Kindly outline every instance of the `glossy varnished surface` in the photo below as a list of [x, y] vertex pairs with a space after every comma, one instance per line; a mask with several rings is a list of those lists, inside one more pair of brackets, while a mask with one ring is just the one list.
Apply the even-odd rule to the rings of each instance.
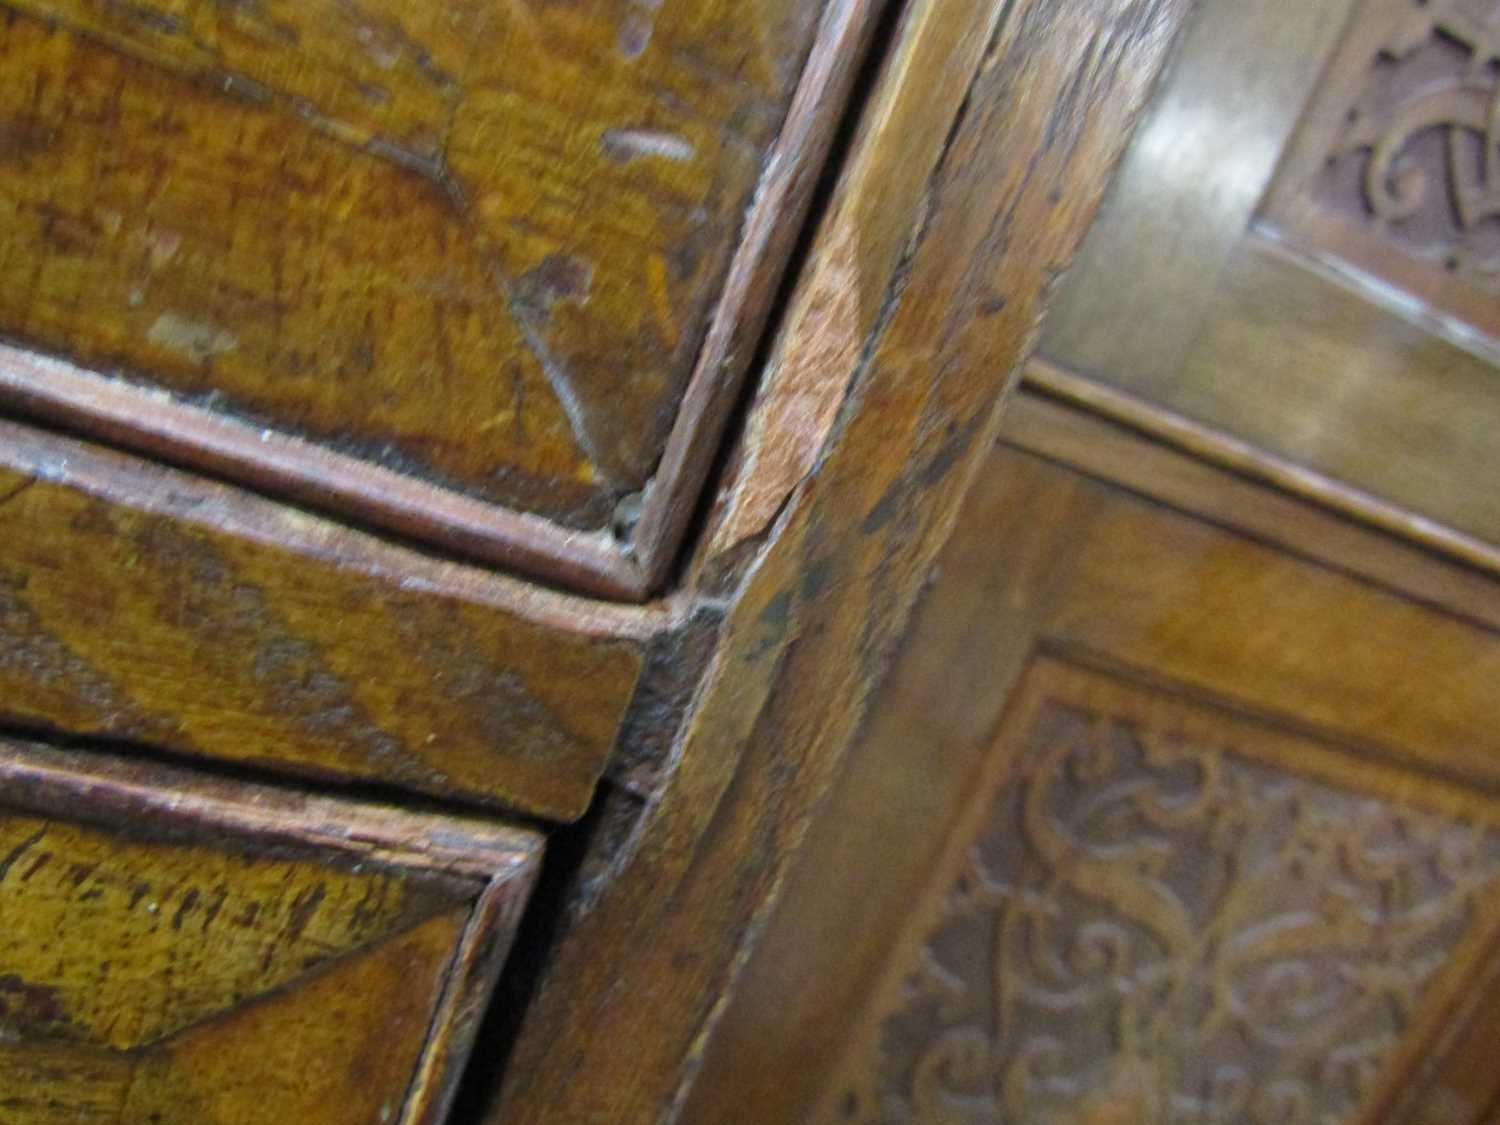
[[1100, 220], [1087, 238], [1074, 270], [1061, 286], [1046, 324], [1042, 352], [1083, 373], [1105, 372], [1127, 389], [1172, 377], [1193, 341], [1225, 260], [1242, 237], [1272, 177], [1283, 145], [1316, 83], [1321, 62], [1340, 32], [1353, 0], [1247, 5], [1205, 0], [1181, 44], [1178, 57], [1128, 149]]
[[1498, 30], [1492, 9], [1465, 0], [1247, 4], [1207, 0], [1197, 26], [1134, 143], [1105, 212], [1058, 297], [1040, 352], [1062, 368], [1250, 443], [1324, 479], [1327, 488], [1355, 490], [1491, 546], [1500, 541], [1500, 508], [1486, 468], [1500, 460], [1500, 350], [1494, 341], [1492, 163], [1477, 155], [1494, 147], [1485, 112], [1493, 93], [1490, 38]]
[[[824, 55], [805, 67], [825, 6], [776, 0], [542, 4], [471, 0], [456, 4], [265, 3], [227, 6], [190, 0], [134, 5], [28, 0], [0, 7], [0, 336], [170, 394], [179, 403], [307, 442], [298, 474], [258, 471], [251, 443], [227, 460], [239, 472], [305, 491], [310, 480], [372, 518], [395, 519], [359, 466], [382, 469], [497, 508], [488, 555], [546, 570], [515, 544], [550, 533], [546, 554], [566, 555], [565, 528], [606, 532], [620, 498], [643, 489], [663, 458], [694, 487], [705, 456], [688, 434], [667, 442], [700, 357], [708, 385], [689, 404], [683, 427], [705, 426], [709, 447], [741, 363], [729, 353], [752, 338], [858, 56], [869, 3], [830, 4]], [[62, 371], [20, 365], [25, 374], [6, 396], [44, 405], [153, 447], [153, 399], [137, 395], [123, 422]], [[178, 411], [174, 452], [211, 456], [211, 419]], [[757, 185], [773, 213], [747, 212]], [[787, 117], [805, 69], [813, 86]]]
[[[791, 874], [786, 894], [709, 1053], [686, 1120], [719, 1121], [737, 1105], [759, 1104], [773, 1120], [922, 1120], [914, 1105], [962, 1122], [1001, 1112], [1020, 1121], [1157, 1122], [1178, 1094], [1232, 1115], [1253, 1104], [1309, 1114], [1319, 1098], [1342, 1097], [1333, 1120], [1409, 1120], [1393, 1108], [1447, 1105], [1445, 1121], [1478, 1122], [1495, 1087], [1475, 1069], [1497, 901], [1490, 842], [1470, 852], [1480, 884], [1432, 890], [1468, 920], [1413, 942], [1379, 1014], [1358, 1014], [1359, 990], [1335, 994], [1397, 940], [1397, 923], [1365, 931], [1331, 899], [1315, 907], [1294, 867], [1263, 880], [1292, 831], [1277, 802], [1299, 793], [1305, 816], [1348, 805], [1325, 828], [1303, 827], [1308, 864], [1329, 863], [1326, 882], [1357, 898], [1359, 848], [1337, 834], [1401, 822], [1406, 844], [1449, 836], [1475, 845], [1493, 837], [1500, 763], [1490, 686], [1500, 670], [1500, 585], [1096, 419], [1023, 395], [970, 497], [863, 737]], [[1038, 1015], [1023, 945], [985, 927], [1005, 915], [1018, 942], [1032, 920], [1064, 927], [1037, 945], [1078, 986]], [[1022, 766], [1021, 744], [1037, 730], [1060, 755], [1118, 727], [1121, 740], [1062, 769]], [[1426, 862], [1411, 851], [1412, 877], [1376, 895], [1387, 907], [1416, 905]], [[1083, 727], [1034, 727], [1048, 700], [1061, 700]], [[1194, 1067], [1211, 1056], [1224, 1064], [1224, 1082], [1189, 1083]], [[1279, 949], [1259, 923], [1289, 909], [1302, 923], [1280, 929]], [[1253, 985], [1280, 957], [1286, 994]], [[1226, 821], [1200, 843], [1184, 840], [1208, 814]], [[1184, 1052], [1178, 1029], [1218, 1009]], [[1008, 799], [1045, 791], [1016, 823]], [[1293, 994], [1309, 1005], [1277, 1034]], [[1205, 859], [1199, 876], [1180, 881], [1187, 854]], [[1159, 1002], [1132, 1009], [1132, 980]], [[1218, 1000], [1187, 1001], [1192, 989], [1211, 986]], [[1151, 1022], [1175, 1002], [1186, 1003], [1166, 1025]], [[1054, 1042], [1032, 1041], [1049, 1019]], [[1250, 1012], [1254, 1032], [1232, 1030]]]
[[[791, 384], [795, 392], [836, 397], [838, 422], [822, 436], [801, 434], [817, 451], [790, 449], [780, 496], [755, 498], [720, 554], [709, 549], [699, 561], [700, 581], [730, 583], [746, 572], [672, 772], [625, 851], [610, 856], [610, 875], [582, 888], [537, 989], [487, 1121], [657, 1121], [680, 1112], [705, 1044], [820, 796], [827, 790], [994, 425], [996, 401], [1029, 348], [1050, 281], [1074, 253], [1188, 5], [1175, 3], [998, 3], [945, 0], [911, 5], [898, 30], [889, 71], [900, 81], [878, 85], [820, 233], [816, 273], [802, 281], [830, 298], [837, 337], [806, 339], [830, 365], [809, 364]], [[779, 1120], [774, 1110], [740, 1100], [716, 1120]], [[802, 332], [819, 301], [795, 298]], [[903, 144], [916, 139], [925, 168], [909, 167]], [[834, 278], [860, 278], [852, 306]], [[763, 468], [780, 457], [768, 433]]]
[[229, 785], [6, 741], [0, 749], [0, 1114], [17, 1125], [93, 1122], [127, 1125], [253, 1125], [298, 1121], [313, 1125], [434, 1124], [441, 1120], [473, 1029], [473, 1011], [489, 993], [532, 879], [540, 845], [530, 833]]
[[391, 785], [568, 819], [586, 808], [639, 677], [645, 645], [669, 619], [663, 611], [602, 608], [398, 549], [234, 490], [76, 442], [9, 424], [0, 427], [0, 536], [0, 616], [5, 640], [0, 648], [1, 720], [11, 728], [92, 736], [336, 780]]

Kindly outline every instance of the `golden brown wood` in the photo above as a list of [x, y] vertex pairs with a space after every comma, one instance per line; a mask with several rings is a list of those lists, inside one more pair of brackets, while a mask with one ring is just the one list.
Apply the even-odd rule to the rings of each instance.
[[655, 1121], [676, 1113], [700, 1052], [816, 803], [831, 781], [971, 474], [994, 432], [996, 400], [1028, 350], [1050, 280], [1073, 254], [1188, 4], [948, 1], [913, 5], [898, 34], [897, 58], [924, 55], [912, 35], [953, 40], [952, 26], [931, 16], [938, 10], [981, 35], [995, 29], [957, 123], [930, 122], [910, 104], [927, 96], [926, 84], [909, 80], [876, 89], [820, 240], [861, 251], [861, 239], [842, 228], [852, 215], [881, 212], [874, 200], [887, 188], [880, 122], [916, 119], [952, 138], [931, 155], [936, 167], [906, 173], [899, 183], [925, 182], [926, 215], [906, 210], [882, 218], [875, 247], [912, 243], [888, 276], [866, 280], [879, 311], [846, 372], [840, 423], [816, 460], [819, 469], [792, 489], [765, 540], [747, 539], [726, 557], [704, 559], [703, 575], [717, 580], [737, 562], [749, 566], [672, 774], [626, 851], [564, 929], [529, 1011], [488, 1121]]
[[834, 424], [859, 347], [884, 309], [887, 281], [907, 248], [911, 215], [921, 207], [931, 170], [941, 155], [950, 122], [958, 113], [993, 29], [956, 4], [918, 5], [884, 66], [882, 82], [891, 91], [908, 84], [924, 96], [887, 99], [875, 113], [847, 174], [881, 185], [880, 192], [840, 192], [822, 223], [827, 235], [815, 242], [760, 380], [757, 396], [736, 452], [741, 460], [719, 498], [706, 555], [725, 555], [745, 541], [763, 535], [788, 496], [812, 470]]
[[1430, 1013], [1440, 1010], [1490, 950], [1500, 911], [1500, 803], [1435, 788], [1429, 793], [1394, 771], [1362, 768], [1316, 742], [1045, 657], [1036, 660], [1019, 686], [921, 904], [900, 921], [904, 932], [813, 1121], [984, 1120], [1099, 1122], [1262, 1119], [1356, 1121]]
[[[1218, 466], [1443, 554], [1478, 570], [1500, 573], [1500, 552], [1492, 544], [1466, 536], [1443, 524], [1313, 472], [1242, 439], [1198, 423], [1106, 385], [1068, 372], [1046, 359], [1034, 358], [1024, 370], [1027, 387], [1150, 437], [1208, 464], [1196, 470], [1180, 467], [1175, 471], [1215, 478], [1208, 465]], [[1107, 448], [1092, 449], [1083, 444], [1100, 436], [1108, 445], [1108, 426], [1091, 426], [1076, 411], [1051, 411], [1050, 431], [1087, 429], [1091, 432], [1062, 438], [1070, 450], [1063, 459], [1086, 468], [1109, 462], [1101, 474], [1157, 495], [1165, 482], [1149, 470], [1154, 451], [1133, 442], [1113, 456]], [[1381, 545], [1373, 550], [1375, 558], [1404, 551], [1389, 540], [1378, 536], [1360, 536], [1340, 521], [1324, 521], [1311, 533], [1287, 542], [1316, 552], [1331, 552], [1352, 566], [1364, 565], [1370, 546], [1351, 547], [1351, 536]], [[1304, 507], [1276, 503], [1275, 493], [1247, 486], [1237, 490], [1248, 504], [1266, 513], [1255, 526], [1274, 537], [1295, 531], [1299, 518], [1283, 529], [1272, 509], [1305, 513]], [[1018, 441], [1024, 445], [1037, 439], [1036, 427], [1020, 424], [1012, 413]]]
[[[229, 8], [199, 0], [121, 6], [84, 0], [21, 0], [0, 12], [0, 330], [18, 340], [171, 396], [132, 393], [86, 372], [7, 359], [6, 398], [147, 447], [173, 452], [405, 530], [422, 528], [490, 560], [556, 572], [598, 591], [638, 597], [672, 551], [764, 314], [877, 4], [866, 0], [517, 5], [506, 0], [424, 5], [283, 2]], [[655, 538], [647, 549], [623, 552], [607, 533], [618, 500], [645, 488], [665, 456], [665, 475], [647, 497]], [[262, 466], [255, 441], [264, 427], [278, 444], [274, 464]], [[441, 518], [443, 496], [457, 508], [451, 536]], [[402, 478], [394, 496], [380, 482], [391, 472]]]
[[1159, 386], [1176, 372], [1196, 336], [1224, 262], [1241, 239], [1274, 172], [1280, 152], [1316, 82], [1322, 62], [1344, 24], [1353, 0], [1291, 0], [1246, 4], [1206, 0], [1180, 48], [1178, 58], [1127, 152], [1098, 225], [1092, 230], [1047, 319], [1041, 352], [1075, 372], [1105, 376], [1126, 390]]
[[435, 1125], [443, 1119], [473, 1031], [472, 1011], [492, 988], [535, 873], [541, 842], [532, 834], [486, 823], [406, 813], [197, 778], [182, 773], [7, 741], [0, 743], [0, 1103], [6, 1122], [46, 1125], [64, 1121], [221, 1125], [282, 1122]]
[[364, 781], [509, 806], [554, 818], [575, 818], [585, 809], [626, 712], [651, 638], [675, 628], [672, 610], [612, 608], [531, 589], [473, 569], [429, 559], [216, 484], [12, 424], [0, 424], [0, 614], [5, 640], [0, 649], [0, 720], [12, 727], [101, 737], [342, 781]]
[[[858, 1120], [874, 1115], [866, 1093], [828, 1086], [846, 1043], [868, 1051], [880, 1026], [860, 1018], [879, 980], [894, 990], [913, 970], [952, 882], [934, 877], [943, 862], [960, 860], [975, 836], [962, 825], [986, 814], [985, 782], [1009, 768], [995, 741], [1027, 729], [1004, 717], [1027, 666], [1055, 658], [1096, 671], [1066, 673], [1064, 679], [1104, 679], [1115, 710], [1123, 691], [1170, 734], [1189, 712], [1206, 714], [1211, 745], [1241, 747], [1279, 773], [1384, 804], [1457, 823], [1500, 823], [1492, 684], [1500, 670], [1500, 583], [1474, 574], [1455, 582], [1451, 567], [1357, 528], [1329, 529], [1332, 518], [1284, 497], [1258, 496], [1243, 482], [1094, 421], [1059, 418], [1062, 409], [1020, 399], [1006, 436], [1047, 456], [997, 448], [966, 502], [958, 530], [941, 553], [935, 578], [843, 778], [825, 806], [708, 1054], [685, 1120], [722, 1121], [739, 1105], [765, 1106], [766, 1120], [803, 1121], [826, 1091], [825, 1117]], [[1488, 951], [1488, 922], [1475, 921], [1442, 950], [1444, 966], [1421, 978], [1424, 998], [1402, 1008], [1403, 1035], [1383, 1046], [1381, 1079], [1397, 1089], [1426, 1052]], [[967, 1088], [989, 1105], [992, 1053], [976, 1049], [933, 1061], [928, 1089]], [[1150, 1068], [1119, 1071], [1115, 1121], [1163, 1120], [1125, 1094], [1158, 1095], [1165, 1055], [1151, 1047]], [[1126, 468], [1134, 486], [1189, 512], [1163, 506], [1059, 463], [1078, 461], [1090, 475]], [[1350, 931], [1346, 947], [1356, 956], [1382, 956], [1384, 936]], [[942, 988], [943, 961], [918, 974], [915, 987]], [[880, 1071], [882, 1082], [908, 1083], [911, 1071]], [[1242, 721], [1254, 725], [1254, 737], [1230, 738]], [[1486, 891], [1484, 918], [1500, 899]], [[869, 1078], [872, 1054], [855, 1067]], [[1079, 1100], [1076, 1120], [1093, 1120]], [[1219, 930], [1193, 929], [1206, 942]]]
[[1060, 295], [1040, 351], [1060, 367], [1252, 445], [1341, 489], [1370, 496], [1369, 519], [1398, 508], [1491, 550], [1500, 539], [1500, 512], [1487, 474], [1474, 469], [1496, 461], [1500, 413], [1500, 351], [1484, 332], [1493, 301], [1482, 260], [1494, 234], [1470, 102], [1489, 104], [1494, 76], [1473, 58], [1489, 58], [1494, 15], [1481, 5], [1411, 0], [1252, 4], [1208, 0], [1200, 25], [1135, 142], [1107, 211]]
[[[1493, 544], [1500, 539], [1500, 504], [1473, 466], [1493, 463], [1500, 454], [1491, 421], [1500, 407], [1500, 373], [1493, 364], [1343, 286], [1272, 243], [1253, 238], [1237, 250], [1212, 301], [1211, 312], [1180, 373], [1168, 406], [1216, 427], [1227, 428], [1264, 448]], [[1274, 378], [1275, 394], [1250, 391]]]

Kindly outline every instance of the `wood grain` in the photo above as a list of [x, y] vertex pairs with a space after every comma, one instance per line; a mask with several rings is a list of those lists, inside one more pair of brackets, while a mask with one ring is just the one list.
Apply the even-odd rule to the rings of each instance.
[[[971, 474], [993, 433], [996, 401], [1029, 349], [1050, 279], [1066, 264], [1086, 226], [1188, 4], [1089, 3], [945, 3], [942, 10], [983, 38], [995, 29], [951, 138], [919, 176], [930, 204], [925, 215], [898, 198], [881, 236], [912, 243], [892, 275], [867, 281], [882, 308], [849, 373], [841, 417], [812, 474], [793, 491], [740, 589], [673, 773], [607, 885], [560, 937], [487, 1118], [493, 1121], [652, 1121], [670, 1118], [679, 1110], [702, 1049], [818, 800], [827, 789]], [[886, 186], [880, 161], [864, 159], [879, 122], [928, 91], [910, 80], [876, 90], [837, 194], [869, 196], [870, 215]], [[953, 32], [923, 18], [933, 5], [921, 2], [906, 14], [899, 36]]]
[[603, 608], [402, 550], [227, 488], [49, 434], [0, 424], [0, 516], [6, 547], [0, 554], [0, 613], [6, 639], [0, 658], [0, 721], [16, 728], [96, 737], [348, 783], [359, 781], [508, 806], [563, 820], [580, 815], [587, 806], [639, 678], [645, 646], [673, 622], [671, 611]]
[[[1085, 413], [1048, 408], [1036, 400], [1020, 403], [1011, 416], [1019, 444], [1064, 460], [1158, 496], [1165, 492], [1176, 502], [1184, 490], [1172, 488], [1189, 475], [1216, 480], [1214, 491], [1234, 488], [1246, 501], [1239, 509], [1241, 522], [1283, 542], [1357, 567], [1376, 564], [1381, 557], [1417, 553], [1381, 536], [1362, 535], [1342, 521], [1321, 521], [1306, 534], [1298, 534], [1308, 509], [1281, 501], [1277, 493], [1285, 493], [1455, 560], [1454, 575], [1463, 584], [1462, 569], [1500, 573], [1500, 551], [1443, 523], [1316, 472], [1243, 439], [1185, 417], [1097, 381], [1081, 377], [1039, 357], [1028, 363], [1024, 377], [1029, 388]], [[1155, 448], [1135, 442], [1119, 443], [1108, 425], [1090, 419], [1105, 419], [1205, 463], [1196, 470], [1161, 450], [1178, 465], [1172, 473], [1152, 472], [1152, 462], [1164, 460]], [[1466, 599], [1449, 583], [1448, 594], [1479, 610], [1487, 605], [1488, 582], [1474, 578], [1484, 597]], [[1430, 568], [1398, 567], [1404, 582]], [[1284, 526], [1277, 525], [1276, 509], [1299, 513]], [[1246, 480], [1238, 489], [1210, 465]], [[1262, 517], [1250, 516], [1248, 508], [1261, 509]], [[1268, 485], [1270, 489], [1256, 489], [1250, 480]]]
[[[421, 504], [383, 499], [361, 465], [445, 491], [469, 520], [446, 539], [508, 564], [582, 577], [595, 590], [639, 598], [670, 559], [796, 231], [877, 5], [868, 0], [805, 5], [784, 0], [519, 5], [510, 0], [419, 6], [331, 1], [224, 6], [196, 0], [120, 5], [84, 0], [24, 0], [0, 12], [0, 203], [6, 234], [0, 242], [0, 332], [167, 398], [136, 393], [116, 410], [64, 370], [32, 366], [6, 397], [157, 449], [152, 412], [172, 414], [174, 451], [410, 531]], [[652, 547], [625, 551], [607, 535], [618, 501], [644, 490], [661, 464], [666, 476], [651, 494]], [[264, 428], [289, 442], [272, 472], [258, 466], [253, 435]], [[570, 534], [600, 533], [598, 550], [569, 557]]]
[[[987, 778], [1006, 767], [993, 750], [1020, 677], [1039, 656], [1057, 655], [1129, 683], [1131, 692], [1163, 692], [1213, 708], [1222, 723], [1249, 716], [1262, 728], [1256, 742], [1273, 766], [1457, 819], [1494, 819], [1498, 787], [1491, 685], [1500, 655], [1500, 584], [1477, 574], [1455, 585], [1451, 565], [1354, 526], [1333, 533], [1326, 513], [1243, 484], [1137, 438], [1017, 397], [1004, 425], [1007, 443], [993, 451], [938, 562], [933, 582], [840, 781], [822, 811], [705, 1060], [686, 1120], [720, 1121], [738, 1105], [764, 1106], [769, 1120], [803, 1121], [826, 1091], [837, 1108], [842, 1091], [827, 1088], [844, 1045], [863, 1032], [860, 1016], [944, 853]], [[1394, 1090], [1427, 1050], [1488, 941], [1480, 926], [1471, 945], [1455, 947], [1444, 982], [1409, 1028], [1385, 1073]], [[1132, 491], [1097, 478], [1128, 464]]]
[[[500, 3], [469, 2], [457, 8], [270, 4], [258, 7], [259, 27], [207, 4], [175, 4], [176, 12], [46, 2], [6, 16], [4, 48], [6, 109], [9, 144], [7, 270], [17, 286], [2, 314], [10, 330], [94, 365], [120, 363], [187, 396], [216, 391], [226, 406], [325, 441], [380, 445], [480, 494], [551, 514], [584, 514], [601, 480], [640, 486], [671, 420], [661, 401], [681, 391], [674, 348], [692, 344], [709, 280], [721, 271], [733, 228], [807, 45], [807, 15], [738, 5], [677, 5], [650, 24], [650, 41], [634, 59], [624, 20], [594, 9], [547, 7], [519, 16]], [[257, 97], [234, 97], [236, 78], [253, 83]], [[319, 74], [343, 89], [320, 92]]]
[[[65, 1120], [249, 1125], [262, 1122], [434, 1125], [441, 1119], [472, 1029], [455, 1014], [488, 995], [533, 876], [541, 844], [533, 834], [452, 818], [426, 817], [230, 783], [200, 781], [189, 774], [5, 741], [0, 742], [0, 900], [7, 923], [0, 945], [0, 1112], [19, 1125], [46, 1125]], [[482, 959], [461, 951], [483, 942]]]
[[921, 5], [885, 63], [882, 80], [892, 90], [907, 82], [922, 86], [924, 98], [889, 99], [873, 116], [847, 174], [883, 183], [882, 193], [841, 192], [821, 222], [826, 235], [814, 243], [760, 381], [729, 481], [721, 488], [702, 556], [727, 555], [745, 541], [763, 535], [789, 495], [810, 474], [836, 420], [860, 346], [883, 311], [888, 279], [908, 247], [910, 218], [922, 205], [930, 174], [947, 139], [947, 123], [957, 115], [989, 38], [989, 27], [979, 27], [958, 8], [942, 5]]

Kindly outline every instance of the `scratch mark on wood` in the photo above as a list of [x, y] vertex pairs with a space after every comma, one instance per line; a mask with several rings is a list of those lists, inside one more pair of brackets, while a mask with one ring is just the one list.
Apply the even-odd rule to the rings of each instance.
[[623, 16], [618, 31], [617, 40], [621, 53], [628, 59], [634, 59], [642, 55], [650, 43], [654, 33], [656, 16], [664, 0], [635, 0], [629, 11]]
[[167, 312], [158, 317], [147, 333], [147, 338], [151, 343], [186, 356], [196, 362], [205, 362], [216, 356], [234, 351], [238, 344], [237, 338], [222, 328], [193, 320], [173, 312]]
[[601, 135], [600, 147], [609, 158], [619, 163], [626, 163], [637, 158], [657, 158], [680, 162], [690, 161], [696, 154], [696, 147], [685, 137], [671, 132], [642, 128], [610, 128]]

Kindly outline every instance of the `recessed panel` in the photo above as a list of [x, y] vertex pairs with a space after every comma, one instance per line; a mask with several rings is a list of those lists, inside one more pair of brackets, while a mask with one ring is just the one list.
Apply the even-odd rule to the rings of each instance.
[[927, 904], [917, 912], [819, 1121], [1055, 1122], [1348, 1121], [1369, 1105], [1426, 1014], [1445, 997], [1444, 974], [1465, 965], [1493, 925], [1500, 892], [1500, 834], [1493, 825], [1410, 800], [1320, 748], [1290, 745], [1286, 735], [1113, 678], [1043, 659], [1028, 675], [992, 752], [991, 779], [956, 829]]

